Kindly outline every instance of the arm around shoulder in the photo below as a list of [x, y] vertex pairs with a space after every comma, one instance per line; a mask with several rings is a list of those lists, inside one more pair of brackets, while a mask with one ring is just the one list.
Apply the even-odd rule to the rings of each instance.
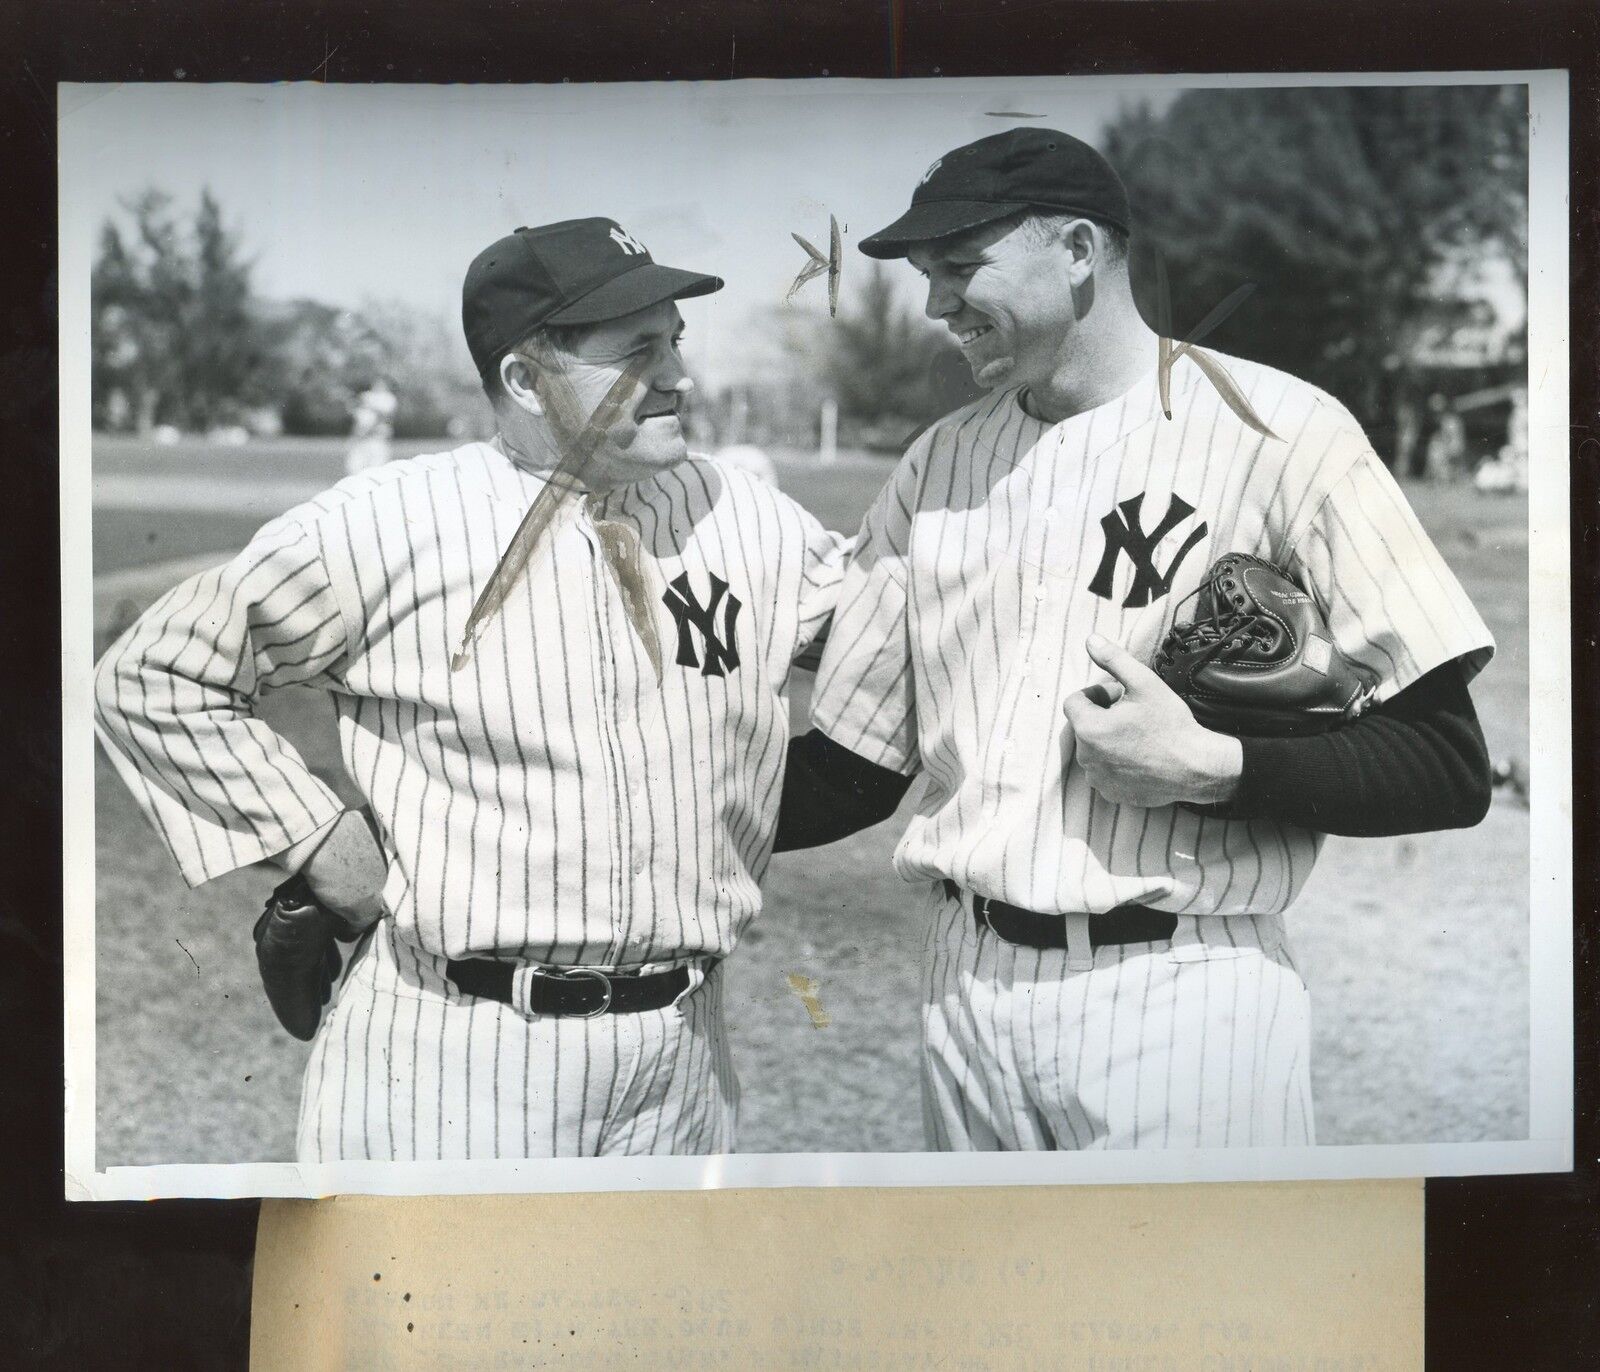
[[774, 848], [778, 852], [828, 845], [890, 817], [894, 813], [913, 778], [878, 765], [841, 746], [815, 728], [807, 734], [790, 740]]

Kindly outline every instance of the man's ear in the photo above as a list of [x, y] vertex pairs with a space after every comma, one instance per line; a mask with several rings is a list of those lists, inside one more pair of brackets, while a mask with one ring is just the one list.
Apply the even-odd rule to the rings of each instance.
[[1093, 225], [1088, 220], [1078, 219], [1063, 227], [1061, 240], [1069, 258], [1069, 270], [1075, 281], [1081, 277], [1087, 277], [1102, 258], [1102, 245], [1098, 239]]
[[533, 415], [542, 416], [543, 408], [535, 390], [532, 373], [526, 362], [515, 353], [508, 353], [500, 359], [499, 373], [502, 386], [507, 396], [520, 408]]

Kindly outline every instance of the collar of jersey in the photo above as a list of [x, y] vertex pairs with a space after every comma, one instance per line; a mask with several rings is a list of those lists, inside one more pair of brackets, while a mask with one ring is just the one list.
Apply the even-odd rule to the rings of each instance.
[[[1144, 373], [1124, 392], [1093, 407], [1083, 410], [1057, 421], [1046, 420], [1030, 414], [1022, 401], [1029, 388], [1024, 384], [1016, 386], [1010, 399], [1027, 421], [1041, 426], [1044, 432], [1053, 432], [1067, 426], [1087, 421], [1093, 416], [1111, 407], [1128, 402], [1131, 398], [1148, 396], [1153, 402], [1157, 386], [1157, 369], [1153, 367]], [[1171, 376], [1170, 394], [1175, 397], [1186, 394], [1200, 374], [1192, 364], [1184, 365], [1188, 358], [1180, 358], [1173, 368]]]

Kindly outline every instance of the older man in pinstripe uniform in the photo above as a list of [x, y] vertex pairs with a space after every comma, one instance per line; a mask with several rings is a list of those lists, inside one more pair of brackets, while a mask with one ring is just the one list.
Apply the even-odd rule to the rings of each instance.
[[[478, 255], [463, 286], [463, 326], [501, 427], [495, 439], [358, 473], [265, 526], [235, 560], [176, 587], [127, 631], [97, 670], [101, 741], [192, 885], [262, 859], [303, 876], [323, 903], [366, 931], [308, 1064], [298, 1126], [302, 1162], [725, 1151], [733, 1146], [738, 1089], [722, 1027], [720, 965], [758, 911], [785, 759], [785, 678], [831, 615], [847, 545], [767, 484], [687, 455], [677, 405], [691, 387], [679, 354], [679, 300], [719, 289], [719, 279], [657, 265], [634, 235], [608, 219], [583, 219], [516, 231]], [[350, 813], [253, 711], [259, 694], [291, 683], [326, 690], [337, 710], [343, 759], [369, 813]], [[552, 481], [573, 485], [526, 566], [453, 671], [475, 605], [530, 508]]]

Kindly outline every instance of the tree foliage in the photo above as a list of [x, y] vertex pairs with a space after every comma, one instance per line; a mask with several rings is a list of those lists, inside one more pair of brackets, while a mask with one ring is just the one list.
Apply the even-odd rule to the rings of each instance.
[[122, 214], [103, 225], [91, 280], [92, 406], [97, 427], [147, 430], [159, 424], [195, 432], [271, 418], [290, 434], [349, 434], [355, 398], [380, 378], [386, 378], [400, 400], [395, 422], [396, 437], [435, 436], [459, 430], [482, 406], [463, 346], [443, 321], [396, 302], [369, 302], [354, 311], [311, 300], [265, 301], [254, 294], [249, 261], [211, 192], [203, 191], [193, 216], [184, 218], [166, 193], [151, 188], [124, 202]]
[[957, 348], [935, 327], [915, 315], [897, 299], [885, 264], [874, 260], [854, 297], [825, 336], [826, 376], [839, 406], [841, 420], [862, 432], [867, 440], [881, 439], [891, 447], [898, 447], [905, 434], [934, 420], [981, 394]]
[[357, 313], [383, 350], [381, 373], [388, 380], [399, 401], [395, 419], [395, 436], [402, 439], [457, 432], [469, 419], [488, 420], [481, 386], [460, 336], [458, 324], [394, 300], [366, 300]]
[[1136, 227], [1133, 258], [1136, 292], [1148, 320], [1157, 323], [1154, 259], [1159, 254], [1171, 283], [1172, 321], [1177, 337], [1244, 281], [1256, 283], [1255, 296], [1203, 341], [1207, 345], [1282, 367], [1334, 392], [1380, 439], [1402, 394], [1420, 384], [1412, 354], [1417, 333], [1457, 304], [1440, 291], [1440, 277], [1465, 256], [1499, 254], [1526, 283], [1527, 106], [1521, 87], [1349, 87], [1185, 92], [1159, 117], [1136, 107], [1108, 126], [1104, 147], [1128, 184]]
[[149, 189], [126, 204], [127, 224], [105, 223], [91, 280], [93, 310], [91, 366], [96, 418], [106, 420], [118, 393], [138, 428], [160, 423], [201, 430], [238, 420], [243, 412], [269, 397], [274, 363], [252, 308], [251, 265], [243, 256], [237, 235], [224, 224], [219, 203], [205, 190], [192, 220], [183, 223], [166, 193]]

